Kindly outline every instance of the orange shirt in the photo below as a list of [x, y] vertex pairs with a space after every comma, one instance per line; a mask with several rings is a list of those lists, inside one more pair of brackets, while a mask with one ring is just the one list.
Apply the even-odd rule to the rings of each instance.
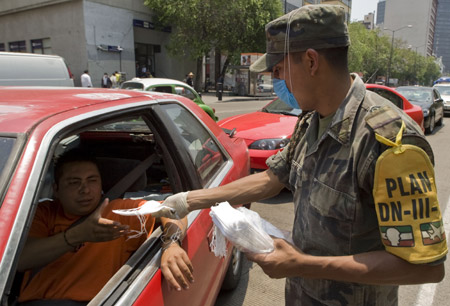
[[[106, 283], [128, 259], [133, 252], [147, 239], [146, 234], [139, 237], [130, 239], [123, 237], [112, 241], [92, 243], [87, 243], [76, 252], [70, 252], [66, 253], [53, 262], [36, 271], [27, 271], [24, 278], [19, 299], [20, 302], [44, 299], [66, 299], [78, 301], [90, 301]], [[48, 237], [62, 232], [70, 226], [76, 219], [70, 219], [64, 213], [62, 207], [58, 202], [41, 202], [37, 209], [29, 235], [33, 237]], [[137, 216], [123, 216], [113, 213], [112, 209], [134, 208], [144, 204], [144, 200], [116, 199], [110, 203], [103, 214], [104, 218], [115, 220], [130, 226], [130, 230], [140, 230], [141, 226]], [[154, 229], [155, 218], [147, 217], [146, 228], [149, 233]], [[32, 273], [36, 274], [31, 277]]]

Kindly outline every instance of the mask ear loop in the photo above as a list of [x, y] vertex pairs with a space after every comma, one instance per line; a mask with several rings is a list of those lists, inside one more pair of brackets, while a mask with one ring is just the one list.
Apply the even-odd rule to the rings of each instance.
[[[285, 51], [284, 49], [285, 56], [287, 56], [288, 67], [288, 71], [290, 83], [290, 85], [291, 91], [293, 87], [292, 86], [291, 69], [289, 51], [290, 46], [289, 42], [290, 36], [290, 26], [293, 15], [295, 11], [291, 11], [289, 14], [287, 24], [285, 40]], [[286, 66], [285, 68], [286, 62], [285, 60], [284, 63], [284, 70], [286, 73]]]

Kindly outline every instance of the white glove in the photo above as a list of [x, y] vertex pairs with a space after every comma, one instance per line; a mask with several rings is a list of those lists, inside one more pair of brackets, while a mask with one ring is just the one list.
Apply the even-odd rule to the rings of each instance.
[[168, 197], [162, 204], [163, 208], [159, 211], [151, 214], [152, 216], [157, 218], [162, 217], [174, 219], [181, 219], [185, 217], [189, 213], [188, 209], [187, 198], [188, 192], [181, 192]]

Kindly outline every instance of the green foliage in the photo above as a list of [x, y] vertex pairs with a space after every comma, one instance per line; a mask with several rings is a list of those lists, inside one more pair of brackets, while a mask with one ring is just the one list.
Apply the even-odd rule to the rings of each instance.
[[[379, 30], [367, 30], [361, 23], [356, 22], [349, 24], [349, 32], [351, 43], [349, 50], [349, 68], [351, 72], [355, 72], [362, 73], [364, 81], [374, 83], [378, 76], [387, 76], [391, 51], [391, 36], [383, 33]], [[438, 65], [434, 61], [434, 57], [425, 57], [416, 53], [416, 50], [408, 46], [405, 42], [400, 39], [394, 39], [390, 78], [398, 78], [400, 84], [413, 84], [430, 85], [433, 80], [439, 77], [440, 74]]]
[[213, 49], [226, 53], [237, 59], [237, 55], [243, 52], [265, 52], [265, 24], [281, 15], [281, 2], [270, 0], [235, 0], [231, 1], [215, 0], [146, 0], [145, 5], [149, 7], [154, 14], [154, 21], [164, 26], [172, 26], [170, 41], [167, 47], [171, 54], [178, 57], [188, 57], [194, 60], [199, 59]]

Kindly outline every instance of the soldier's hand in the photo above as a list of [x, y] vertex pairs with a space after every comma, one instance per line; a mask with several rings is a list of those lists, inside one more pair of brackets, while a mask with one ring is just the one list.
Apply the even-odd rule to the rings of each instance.
[[189, 212], [188, 208], [187, 199], [188, 192], [181, 192], [168, 197], [162, 204], [165, 207], [159, 211], [151, 214], [156, 218], [162, 217], [174, 219], [181, 219], [185, 217]]
[[270, 253], [245, 253], [247, 259], [256, 263], [262, 268], [265, 274], [272, 278], [280, 278], [300, 276], [299, 273], [302, 255], [305, 255], [301, 251], [294, 246], [283, 239], [274, 238], [274, 251]]

